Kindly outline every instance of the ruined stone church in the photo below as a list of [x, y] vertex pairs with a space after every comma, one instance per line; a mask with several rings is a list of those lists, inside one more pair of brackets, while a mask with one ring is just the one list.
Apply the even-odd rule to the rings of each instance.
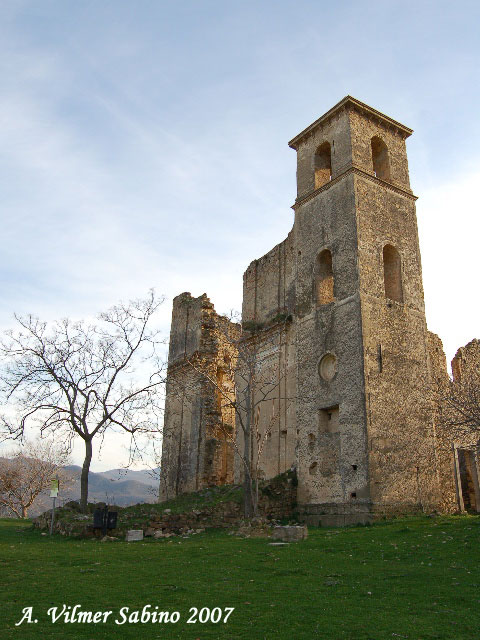
[[[478, 455], [451, 443], [442, 443], [436, 428], [436, 407], [431, 394], [432, 385], [448, 376], [441, 340], [427, 329], [414, 195], [410, 187], [406, 143], [413, 130], [348, 95], [288, 143], [297, 154], [297, 196], [293, 206], [295, 221], [286, 239], [246, 268], [241, 325], [217, 314], [206, 294], [196, 298], [185, 292], [174, 299], [170, 341], [162, 464], [161, 500], [216, 484], [241, 482], [246, 469], [241, 457], [245, 450], [242, 417], [231, 400], [246, 392], [252, 394], [242, 411], [252, 411], [250, 454], [259, 477], [268, 479], [294, 467], [298, 478], [297, 497], [299, 516], [309, 523], [331, 525], [364, 522], [380, 514], [463, 509], [467, 501], [479, 510]], [[255, 360], [251, 375], [262, 382], [253, 388], [244, 374], [250, 365], [239, 360], [242, 349], [254, 344]]]

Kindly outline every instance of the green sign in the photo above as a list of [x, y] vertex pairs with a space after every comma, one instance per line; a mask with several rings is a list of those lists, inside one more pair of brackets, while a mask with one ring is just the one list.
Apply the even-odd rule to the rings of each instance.
[[50, 497], [56, 497], [58, 496], [59, 486], [59, 481], [58, 477], [56, 477], [51, 479], [51, 486]]

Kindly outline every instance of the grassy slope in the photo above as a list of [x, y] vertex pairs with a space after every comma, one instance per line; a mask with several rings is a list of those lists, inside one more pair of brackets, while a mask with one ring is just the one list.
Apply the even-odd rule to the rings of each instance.
[[[265, 539], [239, 539], [222, 532], [208, 532], [188, 539], [148, 540], [143, 543], [109, 542], [43, 536], [19, 521], [1, 521], [0, 529], [1, 633], [2, 640], [13, 638], [40, 639], [172, 638], [179, 639], [301, 639], [306, 638], [351, 639], [478, 639], [480, 626], [480, 517], [411, 518], [367, 527], [311, 530], [308, 541], [283, 547], [269, 546]], [[147, 603], [182, 612], [182, 621], [176, 625], [103, 625], [51, 624], [46, 617], [47, 608], [64, 603], [94, 610], [114, 610], [115, 616], [122, 605], [140, 609]], [[237, 607], [226, 625], [184, 624], [190, 606]], [[23, 607], [31, 605], [40, 623], [14, 627]]]
[[146, 516], [146, 520], [148, 520], [148, 515], [155, 514], [162, 514], [165, 509], [169, 509], [173, 513], [184, 513], [196, 509], [200, 509], [212, 507], [225, 502], [242, 502], [243, 494], [242, 488], [235, 485], [223, 485], [181, 495], [172, 500], [159, 503], [133, 505], [124, 509], [120, 517], [127, 515], [131, 518]]
[[[240, 487], [233, 485], [225, 485], [182, 495], [174, 499], [160, 503], [142, 503], [126, 507], [118, 507], [117, 533], [121, 533], [128, 529], [144, 527], [155, 516], [161, 516], [166, 509], [170, 509], [171, 513], [176, 514], [185, 513], [196, 509], [201, 510], [211, 508], [226, 502], [242, 503], [243, 491]], [[72, 532], [83, 530], [87, 522], [92, 523], [91, 513], [87, 521], [83, 520], [81, 514], [66, 508], [56, 510], [56, 521], [61, 520], [65, 523], [76, 525]], [[89, 507], [92, 513], [96, 506], [93, 502]]]

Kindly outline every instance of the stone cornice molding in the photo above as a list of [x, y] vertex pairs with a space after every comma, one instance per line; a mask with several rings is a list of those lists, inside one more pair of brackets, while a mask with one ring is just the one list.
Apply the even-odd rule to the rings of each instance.
[[294, 204], [291, 208], [295, 211], [300, 207], [314, 198], [320, 193], [327, 190], [344, 178], [352, 174], [365, 178], [396, 193], [404, 196], [414, 201], [418, 199], [412, 192], [388, 181], [383, 180], [377, 177], [357, 166], [351, 165], [347, 169], [330, 181], [318, 188], [310, 192], [304, 196], [296, 199]]
[[260, 343], [265, 340], [271, 338], [275, 334], [281, 333], [287, 330], [292, 323], [294, 318], [293, 314], [288, 314], [291, 316], [291, 320], [278, 321], [266, 326], [261, 326], [256, 332], [250, 332], [246, 330], [239, 341], [240, 344], [257, 341]]
[[405, 139], [413, 133], [413, 130], [360, 101], [348, 95], [344, 98], [328, 111], [287, 143], [290, 147], [296, 150], [302, 141], [309, 136], [320, 126], [326, 123], [345, 109], [355, 110], [366, 116], [370, 119], [378, 122], [384, 126], [394, 130]]

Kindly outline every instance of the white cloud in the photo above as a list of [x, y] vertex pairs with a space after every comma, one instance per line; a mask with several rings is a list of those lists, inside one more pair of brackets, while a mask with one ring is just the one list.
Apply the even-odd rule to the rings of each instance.
[[[168, 332], [172, 297], [186, 290], [197, 296], [206, 291], [220, 312], [241, 306], [242, 273], [250, 263], [286, 237], [294, 217], [289, 208], [295, 196], [295, 156], [285, 142], [348, 92], [417, 128], [409, 149], [413, 184], [420, 184], [418, 208], [428, 326], [441, 335], [450, 359], [457, 347], [476, 336], [478, 319], [476, 240], [480, 228], [476, 192], [478, 157], [468, 159], [466, 149], [478, 148], [477, 83], [471, 82], [478, 56], [469, 53], [477, 36], [475, 25], [452, 5], [432, 18], [431, 11], [410, 3], [400, 16], [396, 3], [357, 7], [315, 7], [310, 3], [280, 3], [274, 14], [254, 3], [231, 5], [216, 3], [203, 10], [151, 5], [141, 13], [125, 2], [68, 6], [61, 2], [35, 3], [30, 0], [5, 0], [0, 8], [1, 51], [0, 164], [2, 175], [2, 302], [0, 325], [10, 325], [12, 312], [34, 312], [45, 318], [91, 316], [119, 300], [141, 295], [152, 286], [169, 297], [161, 312], [161, 323]], [[473, 169], [442, 184], [434, 176], [450, 169], [443, 148], [453, 136], [458, 144], [449, 151]], [[121, 454], [114, 436], [102, 453], [106, 466], [118, 466]], [[432, 94], [443, 98], [432, 106]], [[407, 16], [415, 10], [414, 23]]]
[[480, 235], [480, 208], [478, 202], [478, 185], [480, 181], [480, 169], [466, 174], [454, 175], [448, 183], [438, 183], [421, 193], [417, 205], [427, 319], [429, 328], [440, 336], [443, 342], [448, 361], [454, 356], [457, 349], [472, 339], [480, 337], [480, 302], [478, 282], [480, 270], [478, 263], [478, 239]]

